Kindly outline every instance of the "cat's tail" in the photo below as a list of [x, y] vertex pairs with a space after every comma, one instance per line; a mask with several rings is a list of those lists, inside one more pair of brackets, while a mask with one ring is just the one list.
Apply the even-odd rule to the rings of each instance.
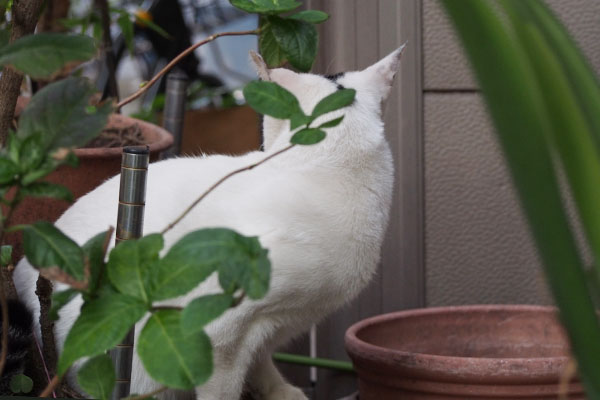
[[[23, 373], [27, 356], [33, 337], [32, 325], [33, 321], [32, 313], [28, 310], [24, 304], [16, 300], [8, 300], [8, 311], [9, 321], [8, 338], [7, 342], [8, 346], [8, 350], [4, 369], [0, 378], [0, 394], [11, 394], [9, 386], [11, 378], [16, 375]], [[2, 325], [2, 318], [0, 318], [0, 333]]]

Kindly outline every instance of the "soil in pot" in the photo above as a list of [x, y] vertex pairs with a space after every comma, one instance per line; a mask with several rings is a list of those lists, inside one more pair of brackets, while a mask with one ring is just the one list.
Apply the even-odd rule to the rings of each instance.
[[569, 399], [584, 399], [583, 389], [577, 380], [561, 387], [560, 383], [569, 362], [568, 347], [564, 332], [556, 319], [556, 310], [550, 307], [532, 306], [461, 306], [411, 310], [377, 316], [355, 324], [346, 332], [346, 348], [355, 365], [359, 380], [360, 400], [378, 400], [397, 399], [401, 400], [486, 399], [557, 399], [561, 391], [566, 391]]

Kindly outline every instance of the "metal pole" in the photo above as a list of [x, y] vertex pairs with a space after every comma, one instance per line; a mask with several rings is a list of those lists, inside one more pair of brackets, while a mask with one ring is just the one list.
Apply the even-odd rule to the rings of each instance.
[[165, 107], [163, 117], [163, 127], [172, 134], [174, 139], [173, 144], [170, 149], [162, 153], [162, 158], [169, 158], [180, 154], [181, 148], [183, 128], [185, 108], [186, 95], [188, 79], [186, 74], [179, 70], [175, 70], [167, 76]]
[[[149, 161], [149, 146], [132, 146], [123, 148], [116, 235], [116, 244], [128, 240], [142, 237], [145, 202], [147, 172]], [[122, 343], [109, 351], [115, 367], [116, 383], [112, 395], [113, 400], [120, 399], [129, 395], [130, 391], [134, 336], [134, 329], [132, 329]]]

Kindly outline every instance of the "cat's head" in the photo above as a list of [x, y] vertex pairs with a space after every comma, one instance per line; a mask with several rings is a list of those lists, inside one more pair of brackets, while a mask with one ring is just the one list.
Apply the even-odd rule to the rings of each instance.
[[[275, 82], [294, 94], [298, 99], [301, 107], [305, 113], [309, 114], [320, 100], [337, 90], [344, 88], [351, 88], [356, 90], [356, 95], [354, 103], [344, 109], [324, 115], [315, 121], [315, 126], [321, 122], [331, 120], [342, 114], [346, 117], [338, 128], [327, 129], [328, 135], [334, 131], [344, 131], [345, 126], [355, 126], [362, 127], [370, 132], [375, 131], [369, 128], [369, 123], [381, 126], [381, 110], [382, 104], [389, 94], [395, 74], [398, 70], [401, 55], [405, 44], [376, 63], [360, 71], [347, 72], [325, 76], [307, 73], [299, 73], [283, 68], [269, 69], [263, 60], [258, 54], [251, 52], [251, 58], [258, 75], [262, 80]], [[267, 150], [281, 137], [285, 145], [289, 139], [289, 121], [265, 116], [263, 123], [264, 145]], [[375, 129], [382, 137], [383, 133], [381, 129]]]

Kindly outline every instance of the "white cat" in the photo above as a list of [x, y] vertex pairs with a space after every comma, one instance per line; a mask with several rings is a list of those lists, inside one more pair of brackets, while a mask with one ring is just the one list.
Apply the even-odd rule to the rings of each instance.
[[[339, 126], [328, 130], [326, 139], [314, 146], [297, 146], [252, 170], [233, 177], [213, 192], [165, 237], [166, 249], [188, 232], [204, 227], [227, 227], [249, 236], [258, 236], [263, 246], [268, 248], [272, 266], [271, 287], [266, 297], [258, 301], [245, 300], [206, 328], [214, 347], [214, 372], [209, 381], [195, 391], [199, 400], [238, 399], [246, 382], [261, 399], [284, 400], [307, 399], [301, 391], [285, 382], [270, 360], [272, 351], [355, 297], [375, 273], [386, 228], [392, 195], [393, 177], [392, 155], [384, 136], [381, 105], [389, 93], [402, 51], [402, 47], [361, 72], [349, 72], [329, 78], [312, 74], [300, 74], [284, 69], [269, 70], [259, 57], [253, 57], [259, 76], [264, 80], [274, 81], [294, 93], [306, 114], [311, 111], [319, 100], [342, 87], [356, 89], [355, 103], [345, 109], [321, 116], [314, 126], [343, 114], [345, 118]], [[265, 152], [252, 152], [240, 157], [218, 155], [194, 158], [170, 159], [150, 165], [148, 176], [144, 233], [159, 232], [209, 186], [232, 170], [251, 164], [288, 145], [291, 135], [288, 122], [264, 117]], [[80, 244], [116, 222], [119, 178], [114, 177], [77, 201], [55, 224]], [[34, 293], [37, 272], [23, 259], [16, 268], [14, 278], [20, 297], [33, 311], [37, 322], [40, 308]], [[76, 299], [62, 309], [55, 329], [59, 350], [79, 311], [82, 299]], [[146, 374], [138, 357], [134, 355], [132, 392], [145, 393], [160, 387]], [[189, 294], [165, 303], [183, 306], [193, 298], [208, 292], [220, 292], [216, 277], [212, 276]], [[163, 396], [181, 398], [183, 393], [172, 391]]]

